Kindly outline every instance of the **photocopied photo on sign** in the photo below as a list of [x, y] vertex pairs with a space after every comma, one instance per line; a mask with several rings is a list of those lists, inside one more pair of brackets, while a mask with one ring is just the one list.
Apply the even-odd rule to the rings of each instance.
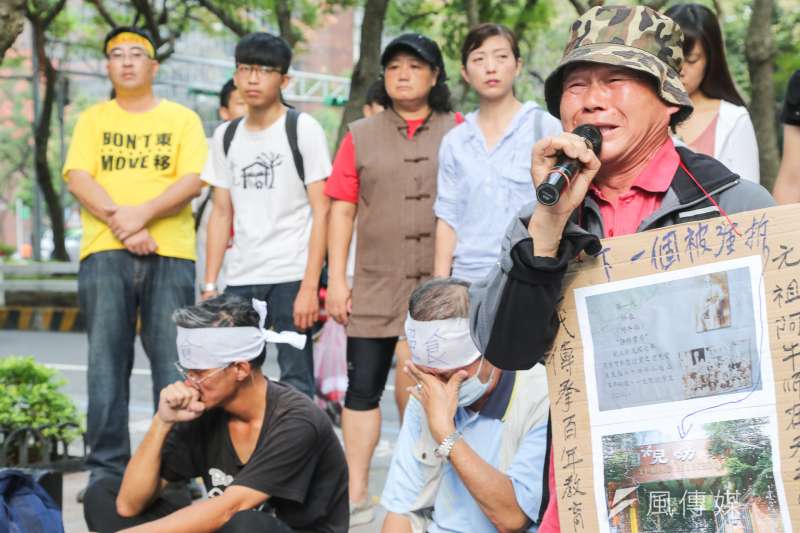
[[754, 256], [576, 289], [575, 296], [578, 322], [584, 349], [584, 365], [594, 465], [594, 495], [598, 509], [607, 514], [600, 524], [601, 531], [609, 533], [648, 532], [791, 532], [780, 468], [773, 371], [767, 333], [766, 304], [761, 256]]
[[602, 529], [611, 533], [634, 532], [666, 532], [707, 533], [728, 532], [785, 533], [790, 530], [786, 499], [775, 479], [778, 472], [777, 428], [774, 416], [710, 420], [697, 425], [691, 438], [681, 438], [677, 425], [656, 427], [649, 430], [604, 434], [595, 445], [601, 449], [602, 473], [596, 485], [597, 509], [606, 509], [608, 520], [600, 525]]
[[754, 256], [729, 261], [640, 277], [578, 289], [575, 293], [578, 320], [584, 347], [584, 359], [590, 415], [593, 423], [603, 424], [668, 416], [676, 412], [732, 407], [741, 402], [750, 405], [774, 405], [773, 377], [767, 333], [766, 307], [760, 257]]

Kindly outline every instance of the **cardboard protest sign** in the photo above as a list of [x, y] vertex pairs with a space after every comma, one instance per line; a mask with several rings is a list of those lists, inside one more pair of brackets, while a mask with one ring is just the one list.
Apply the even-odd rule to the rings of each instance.
[[567, 271], [559, 316], [560, 328], [547, 361], [553, 432], [553, 454], [561, 527], [564, 533], [717, 532], [783, 532], [800, 531], [800, 261], [800, 219], [797, 206], [785, 206], [732, 215], [733, 226], [721, 217], [604, 241], [599, 257], [583, 257]]

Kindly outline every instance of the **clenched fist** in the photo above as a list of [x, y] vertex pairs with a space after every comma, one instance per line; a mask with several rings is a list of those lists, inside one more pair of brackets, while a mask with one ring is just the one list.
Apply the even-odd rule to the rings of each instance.
[[205, 406], [200, 399], [200, 394], [198, 390], [188, 386], [183, 382], [178, 381], [166, 387], [161, 391], [157, 415], [163, 422], [167, 423], [184, 422], [193, 420], [197, 418], [204, 412]]

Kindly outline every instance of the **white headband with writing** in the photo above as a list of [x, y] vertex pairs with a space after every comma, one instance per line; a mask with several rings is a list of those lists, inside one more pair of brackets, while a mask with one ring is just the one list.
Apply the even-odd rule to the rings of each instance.
[[259, 326], [237, 327], [187, 328], [177, 327], [177, 345], [179, 362], [182, 367], [193, 370], [219, 368], [235, 362], [252, 360], [258, 357], [268, 342], [289, 344], [298, 349], [304, 349], [307, 337], [296, 332], [284, 331], [280, 333], [264, 329], [267, 315], [267, 303], [253, 298], [252, 303], [259, 316]]
[[429, 321], [417, 321], [408, 314], [405, 323], [405, 331], [412, 358], [413, 363], [436, 369], [450, 369], [464, 367], [475, 361], [481, 355], [470, 335], [469, 322], [467, 318], [453, 318]]

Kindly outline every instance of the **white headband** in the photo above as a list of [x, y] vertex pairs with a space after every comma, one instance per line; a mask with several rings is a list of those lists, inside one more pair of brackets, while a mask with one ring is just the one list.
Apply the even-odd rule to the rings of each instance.
[[464, 367], [475, 361], [481, 355], [470, 335], [469, 322], [467, 318], [453, 318], [429, 321], [416, 321], [408, 314], [405, 323], [405, 331], [413, 363], [437, 369], [450, 369]]
[[306, 342], [306, 336], [295, 332], [285, 331], [279, 333], [264, 329], [267, 313], [267, 303], [253, 298], [252, 303], [260, 318], [258, 327], [236, 327], [190, 328], [177, 327], [177, 345], [179, 362], [182, 367], [193, 370], [199, 370], [223, 367], [234, 362], [252, 360], [259, 356], [267, 342], [289, 344], [298, 349], [303, 349]]

